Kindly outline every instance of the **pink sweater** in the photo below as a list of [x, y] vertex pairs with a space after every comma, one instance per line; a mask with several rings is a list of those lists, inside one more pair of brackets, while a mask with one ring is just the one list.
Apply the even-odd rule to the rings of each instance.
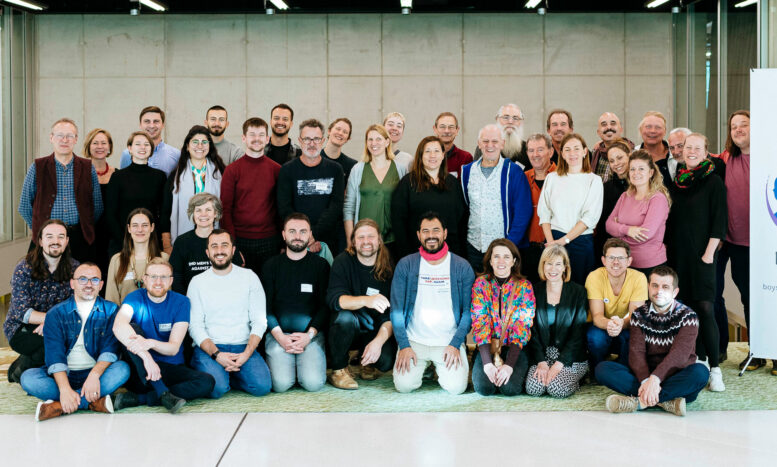
[[[667, 261], [666, 248], [663, 242], [669, 207], [667, 199], [663, 193], [657, 192], [648, 200], [639, 201], [627, 191], [622, 194], [606, 223], [606, 230], [612, 236], [621, 238], [630, 246], [633, 259], [632, 267], [639, 268], [651, 268]], [[638, 242], [627, 235], [630, 226], [638, 226], [648, 229], [646, 233], [649, 238], [643, 242]]]

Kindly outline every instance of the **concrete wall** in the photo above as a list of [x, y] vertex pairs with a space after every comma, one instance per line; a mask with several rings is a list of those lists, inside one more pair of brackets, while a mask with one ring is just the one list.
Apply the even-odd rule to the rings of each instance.
[[328, 122], [341, 115], [354, 121], [354, 138], [346, 148], [346, 154], [361, 156], [365, 128], [390, 111], [404, 112], [409, 122], [400, 147], [412, 153], [419, 139], [431, 133], [434, 117], [443, 110], [459, 114], [462, 130], [456, 144], [472, 152], [479, 128], [492, 121], [500, 103], [515, 102], [523, 107], [528, 131], [543, 131], [547, 110], [562, 106], [572, 111], [577, 130], [594, 144], [596, 118], [604, 111], [614, 111], [622, 118], [627, 136], [638, 141], [637, 125], [645, 110], [661, 110], [673, 121], [671, 16], [667, 14], [493, 14], [369, 15], [154, 15], [136, 17], [112, 15], [41, 15], [36, 17], [37, 73], [36, 155], [49, 153], [48, 125], [60, 116], [72, 116], [81, 126], [81, 135], [98, 125], [112, 132], [119, 151], [130, 132], [137, 128], [138, 111], [146, 105], [159, 104], [168, 114], [165, 141], [178, 147], [190, 125], [202, 122], [208, 106], [218, 103], [229, 109], [231, 124], [226, 138], [239, 143], [241, 122], [249, 116], [269, 117], [270, 107], [284, 100], [295, 109], [297, 123], [312, 116]]

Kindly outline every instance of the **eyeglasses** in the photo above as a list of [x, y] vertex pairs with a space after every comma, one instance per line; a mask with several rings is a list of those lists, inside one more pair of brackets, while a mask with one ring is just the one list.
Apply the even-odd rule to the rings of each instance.
[[79, 285], [84, 286], [91, 282], [92, 285], [95, 286], [99, 285], [101, 278], [97, 277], [92, 277], [90, 278], [85, 276], [81, 276], [76, 279]]
[[145, 276], [153, 282], [160, 280], [165, 281], [166, 281], [172, 277], [169, 275], [152, 275], [144, 274], [144, 278]]
[[606, 259], [610, 262], [623, 262], [629, 257], [623, 256], [606, 256]]
[[305, 137], [306, 138], [301, 138], [301, 141], [305, 144], [315, 143], [318, 144], [322, 142], [323, 141], [323, 137], [317, 137], [313, 138]]
[[518, 122], [523, 120], [523, 117], [518, 116], [504, 115], [499, 115], [499, 119], [506, 122], [514, 121], [512, 122]]
[[208, 146], [209, 145], [209, 141], [207, 140], [190, 140], [190, 144], [196, 146], [200, 145], [204, 146]]
[[54, 139], [59, 140], [75, 140], [77, 137], [77, 135], [70, 133], [65, 134], [63, 133], [54, 133], [53, 135]]

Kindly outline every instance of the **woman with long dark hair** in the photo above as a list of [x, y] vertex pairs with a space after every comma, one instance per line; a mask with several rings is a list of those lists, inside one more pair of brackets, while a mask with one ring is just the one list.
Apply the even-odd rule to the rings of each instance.
[[163, 249], [168, 254], [172, 252], [173, 243], [179, 235], [192, 230], [195, 226], [188, 214], [189, 199], [195, 194], [208, 193], [220, 198], [220, 187], [225, 165], [216, 148], [209, 131], [205, 126], [195, 125], [189, 131], [185, 137], [176, 169], [172, 172], [165, 185], [160, 227], [162, 235]]

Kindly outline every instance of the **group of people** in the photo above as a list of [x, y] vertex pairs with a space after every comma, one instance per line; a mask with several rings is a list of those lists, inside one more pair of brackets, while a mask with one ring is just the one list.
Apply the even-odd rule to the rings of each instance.
[[[410, 393], [431, 376], [452, 395], [465, 392], [471, 376], [466, 341], [470, 334], [477, 349], [472, 360], [472, 385], [478, 394], [571, 396], [586, 377], [619, 392], [606, 400], [609, 411], [620, 412], [659, 406], [680, 416], [706, 385], [712, 392], [725, 390], [719, 363], [726, 358], [727, 319], [722, 298], [723, 276], [728, 259], [748, 317], [749, 165], [749, 112], [737, 111], [730, 118], [726, 152], [712, 156], [705, 136], [679, 128], [666, 135], [666, 119], [658, 112], [647, 112], [640, 124], [641, 145], [623, 138], [619, 118], [609, 111], [600, 116], [596, 131], [602, 140], [591, 148], [574, 129], [571, 112], [557, 108], [547, 116], [547, 134], [523, 135], [524, 116], [517, 104], [505, 104], [479, 133], [475, 156], [453, 144], [460, 128], [455, 114], [443, 111], [412, 154], [398, 150], [406, 118], [395, 111], [366, 129], [364, 152], [359, 163], [341, 151], [353, 132], [350, 120], [339, 117], [327, 127], [313, 118], [299, 124], [298, 146], [289, 138], [295, 112], [281, 103], [271, 110], [269, 123], [255, 116], [242, 123], [242, 148], [224, 139], [229, 114], [221, 105], [208, 108], [204, 124], [191, 127], [180, 151], [161, 140], [166, 114], [156, 106], [143, 109], [116, 171], [105, 160], [114, 150], [110, 132], [97, 128], [87, 135], [82, 158], [74, 154], [79, 132], [74, 121], [60, 118], [51, 128], [52, 155], [34, 160], [25, 179], [19, 210], [34, 234], [28, 255], [17, 264], [12, 280], [12, 303], [3, 330], [18, 356], [7, 377], [41, 400], [35, 415], [39, 421], [82, 409], [109, 412], [148, 403], [176, 412], [190, 399], [220, 397], [233, 387], [256, 396], [286, 391], [296, 384], [309, 391], [319, 391], [327, 382], [340, 389], [358, 389], [357, 377], [370, 381], [391, 370], [397, 391]], [[747, 369], [757, 369], [766, 362], [754, 360]]]

